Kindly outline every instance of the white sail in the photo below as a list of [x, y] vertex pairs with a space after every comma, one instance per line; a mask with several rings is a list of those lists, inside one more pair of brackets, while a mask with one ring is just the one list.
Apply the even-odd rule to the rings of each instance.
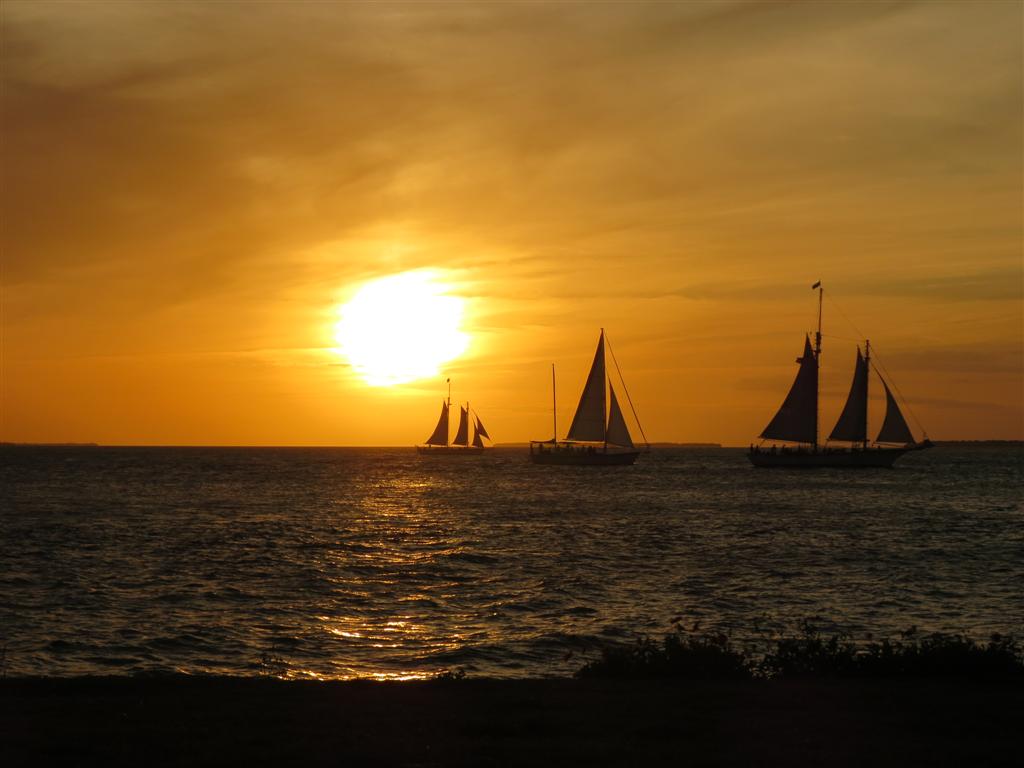
[[609, 383], [610, 397], [610, 411], [606, 439], [607, 443], [618, 446], [622, 446], [633, 447], [633, 443], [613, 388]]
[[602, 330], [597, 349], [585, 386], [567, 436], [569, 441], [591, 441], [600, 442], [605, 440], [606, 430], [605, 420], [606, 408], [606, 397], [605, 393], [606, 381], [604, 345], [604, 334]]
[[444, 446], [448, 444], [449, 421], [449, 406], [447, 402], [443, 402], [440, 418], [434, 431], [426, 442], [427, 445]]

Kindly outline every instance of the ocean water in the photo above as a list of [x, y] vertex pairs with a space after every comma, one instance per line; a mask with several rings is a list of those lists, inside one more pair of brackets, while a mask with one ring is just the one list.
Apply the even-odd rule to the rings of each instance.
[[894, 470], [757, 471], [738, 449], [655, 449], [630, 468], [533, 467], [522, 449], [497, 449], [481, 459], [420, 458], [410, 449], [337, 449], [0, 447], [0, 664], [7, 675], [131, 674], [160, 671], [285, 676], [411, 678], [459, 668], [471, 675], [509, 677], [571, 674], [602, 643], [667, 632], [673, 622], [732, 632], [738, 641], [784, 629], [807, 617], [861, 640], [907, 630], [963, 632], [982, 640], [992, 631], [1024, 633], [1024, 517], [1021, 449], [940, 447], [904, 457]]

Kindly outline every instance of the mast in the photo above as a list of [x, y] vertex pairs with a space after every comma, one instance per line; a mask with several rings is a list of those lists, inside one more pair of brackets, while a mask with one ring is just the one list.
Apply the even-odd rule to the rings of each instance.
[[553, 409], [553, 443], [557, 443], [557, 406], [556, 393], [555, 370], [555, 364], [551, 363], [552, 375], [552, 387]]
[[870, 405], [869, 393], [870, 373], [870, 340], [865, 339], [864, 365], [865, 371], [865, 408], [864, 435], [863, 448], [866, 450], [868, 446], [868, 427], [869, 425], [868, 412]]
[[[823, 289], [820, 279], [812, 288], [817, 288], [819, 292], [819, 301], [818, 322], [815, 340], [815, 355], [816, 365], [814, 386], [816, 394], [820, 388], [820, 362], [822, 331], [822, 313]], [[816, 398], [814, 440], [814, 451], [817, 452], [818, 446], [818, 431], [819, 413], [820, 406], [817, 395]]]
[[[606, 413], [603, 417], [604, 423], [604, 435], [603, 448], [605, 453], [607, 453], [608, 439], [608, 416]], [[603, 348], [605, 344], [605, 340], [604, 327], [601, 328], [600, 342]], [[610, 378], [606, 372], [604, 385], [610, 387]]]
[[[448, 391], [447, 404], [450, 413], [451, 399], [451, 388], [450, 377], [446, 377], [446, 381], [448, 385]], [[450, 446], [449, 432], [446, 424], [446, 432], [445, 436], [446, 446]]]

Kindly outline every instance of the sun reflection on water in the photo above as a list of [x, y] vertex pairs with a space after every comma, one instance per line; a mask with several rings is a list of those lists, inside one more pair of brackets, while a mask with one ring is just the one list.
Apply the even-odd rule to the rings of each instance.
[[437, 673], [423, 672], [368, 671], [364, 670], [357, 671], [352, 669], [346, 674], [324, 675], [312, 669], [290, 669], [285, 673], [279, 679], [294, 680], [313, 680], [322, 682], [326, 681], [347, 680], [368, 680], [378, 682], [407, 682], [433, 679]]
[[[322, 631], [335, 638], [358, 641], [361, 647], [369, 647], [385, 651], [401, 651], [413, 647], [421, 654], [435, 654], [458, 650], [464, 637], [459, 633], [443, 638], [435, 627], [416, 621], [411, 616], [374, 618], [351, 616], [333, 616], [320, 615], [316, 617]], [[386, 669], [368, 670], [364, 667], [356, 668], [339, 664], [338, 674], [331, 676], [342, 679], [408, 680], [426, 679], [444, 670], [429, 671], [401, 672]], [[305, 676], [304, 671], [294, 671], [297, 676]]]

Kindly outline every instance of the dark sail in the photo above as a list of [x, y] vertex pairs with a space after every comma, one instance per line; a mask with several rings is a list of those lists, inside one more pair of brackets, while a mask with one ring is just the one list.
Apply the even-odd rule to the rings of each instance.
[[604, 342], [604, 335], [602, 331], [590, 372], [567, 436], [569, 441], [604, 441], [606, 434], [605, 416], [606, 412], [606, 384]]
[[846, 404], [828, 440], [863, 442], [867, 440], [868, 377], [867, 363], [858, 348], [853, 379]]
[[477, 415], [476, 420], [476, 434], [491, 439], [488, 433], [482, 424], [478, 416]]
[[441, 415], [433, 433], [426, 441], [426, 445], [435, 445], [444, 446], [448, 444], [449, 418], [449, 406], [447, 402], [443, 402]]
[[455, 437], [452, 444], [463, 446], [468, 445], [468, 413], [466, 409], [460, 407], [460, 417], [458, 429]]
[[817, 362], [808, 337], [805, 336], [805, 345], [803, 355], [797, 361], [800, 365], [800, 369], [788, 395], [778, 412], [761, 434], [762, 438], [797, 442], [816, 443], [818, 386]]
[[875, 442], [886, 443], [900, 443], [905, 444], [914, 442], [914, 438], [900, 410], [896, 401], [883, 378], [882, 381], [885, 390], [887, 403], [886, 408], [886, 414], [880, 431]]
[[473, 441], [473, 445], [480, 448], [484, 447], [482, 440], [483, 437], [491, 438], [478, 417], [475, 417], [475, 432]]
[[610, 395], [610, 406], [609, 419], [606, 437], [606, 442], [613, 445], [633, 447], [633, 442], [629, 433], [628, 428], [618, 402], [613, 388], [609, 385]]

